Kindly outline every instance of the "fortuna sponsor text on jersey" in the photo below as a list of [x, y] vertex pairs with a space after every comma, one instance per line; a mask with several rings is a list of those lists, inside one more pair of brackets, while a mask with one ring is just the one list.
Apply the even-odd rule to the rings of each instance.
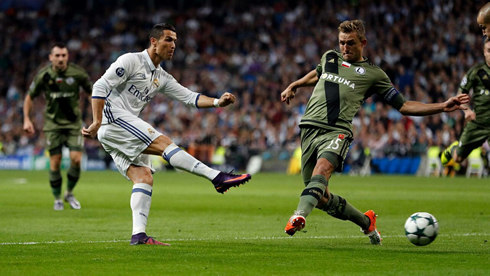
[[355, 83], [352, 83], [351, 85], [351, 81], [339, 76], [327, 73], [323, 73], [320, 78], [328, 81], [335, 82], [345, 85], [353, 89], [355, 89]]

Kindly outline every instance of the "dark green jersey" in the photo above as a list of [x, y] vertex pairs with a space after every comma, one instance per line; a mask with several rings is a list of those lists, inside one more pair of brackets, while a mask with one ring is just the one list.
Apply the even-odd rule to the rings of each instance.
[[310, 98], [304, 115], [300, 123], [300, 127], [313, 126], [328, 129], [336, 129], [340, 128], [352, 132], [352, 120], [362, 105], [363, 101], [374, 94], [381, 96], [384, 100], [395, 108], [399, 110], [406, 100], [403, 97], [394, 87], [389, 78], [383, 70], [376, 66], [370, 63], [365, 58], [363, 62], [349, 63], [343, 60], [341, 53], [335, 50], [330, 50], [323, 55], [320, 63], [317, 68], [317, 75], [319, 79]]
[[42, 68], [35, 76], [31, 84], [28, 92], [32, 99], [44, 93], [46, 101], [46, 107], [44, 112], [45, 122], [43, 130], [46, 131], [63, 128], [66, 129], [80, 129], [82, 124], [81, 115], [79, 104], [79, 100], [80, 86], [87, 92], [91, 94], [92, 90], [92, 84], [86, 71], [82, 68], [69, 62], [67, 69], [63, 72], [55, 72], [52, 68], [51, 64]]
[[462, 80], [460, 84], [460, 88], [462, 92], [468, 94], [472, 88], [473, 90], [472, 99], [473, 105], [473, 109], [476, 115], [476, 120], [472, 122], [484, 128], [490, 128], [490, 70], [489, 66], [485, 63], [481, 63], [471, 67]]

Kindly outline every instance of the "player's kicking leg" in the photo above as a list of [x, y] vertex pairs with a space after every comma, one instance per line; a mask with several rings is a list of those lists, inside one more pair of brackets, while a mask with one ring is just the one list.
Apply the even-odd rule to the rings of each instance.
[[245, 183], [251, 179], [251, 174], [235, 174], [222, 172], [212, 169], [183, 150], [173, 143], [166, 147], [162, 156], [166, 161], [170, 163], [173, 167], [187, 171], [193, 174], [207, 178], [213, 183], [217, 192], [222, 193], [226, 192], [230, 187], [237, 187]]
[[236, 174], [221, 172], [219, 172], [217, 176], [211, 181], [214, 185], [217, 192], [222, 194], [226, 192], [229, 188], [233, 187], [237, 187], [251, 179], [251, 175], [249, 174]]

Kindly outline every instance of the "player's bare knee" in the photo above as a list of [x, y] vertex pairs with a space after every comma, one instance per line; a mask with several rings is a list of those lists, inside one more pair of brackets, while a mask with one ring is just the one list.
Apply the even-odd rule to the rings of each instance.
[[147, 154], [162, 155], [164, 151], [169, 145], [173, 143], [173, 141], [168, 137], [164, 135], [161, 135], [154, 140], [147, 149], [144, 150], [143, 153]]
[[55, 158], [51, 157], [53, 158], [50, 158], [50, 169], [53, 170], [60, 170], [61, 164], [61, 158], [53, 157]]
[[130, 165], [126, 172], [126, 174], [128, 177], [134, 184], [139, 183], [143, 183], [148, 184], [152, 186], [153, 184], [153, 179], [151, 171], [151, 169], [147, 167], [140, 166]]
[[71, 166], [76, 168], [80, 168], [81, 164], [81, 158], [72, 158], [71, 161]]
[[166, 148], [173, 143], [175, 143], [167, 136], [163, 135], [158, 138], [161, 138], [164, 149]]
[[313, 171], [314, 176], [316, 174], [320, 174], [324, 176], [327, 180], [331, 177], [330, 176], [334, 169], [332, 164], [326, 160], [318, 162], [314, 172]]
[[144, 175], [138, 175], [137, 177], [133, 177], [132, 180], [133, 184], [139, 183], [143, 183], [147, 184], [151, 186], [153, 186], [153, 178], [151, 174], [146, 174]]

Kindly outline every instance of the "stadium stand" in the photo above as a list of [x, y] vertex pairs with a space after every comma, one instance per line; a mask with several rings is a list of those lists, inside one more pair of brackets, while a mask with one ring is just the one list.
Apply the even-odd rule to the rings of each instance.
[[[70, 50], [71, 60], [87, 69], [94, 82], [120, 53], [143, 50], [147, 45], [147, 34], [137, 31], [158, 22], [169, 22], [178, 28], [178, 44], [174, 60], [161, 65], [185, 86], [213, 97], [230, 90], [237, 95], [239, 102], [233, 108], [212, 110], [190, 110], [166, 98], [158, 98], [142, 113], [143, 117], [186, 148], [210, 149], [205, 156], [212, 162], [211, 150], [218, 144], [226, 148], [227, 163], [240, 170], [244, 170], [250, 157], [259, 154], [271, 154], [290, 157], [297, 146], [298, 124], [310, 93], [304, 88], [290, 106], [280, 103], [279, 95], [289, 82], [303, 75], [316, 66], [323, 51], [337, 47], [336, 28], [341, 20], [362, 18], [367, 24], [368, 44], [365, 53], [372, 62], [384, 69], [406, 98], [427, 102], [438, 102], [457, 92], [459, 82], [467, 69], [483, 59], [481, 48], [483, 41], [474, 16], [485, 1], [400, 1], [378, 0], [375, 5], [367, 1], [245, 1], [176, 1], [162, 7], [148, 2], [114, 1], [2, 1], [0, 8], [0, 35], [3, 39], [0, 51], [0, 137], [3, 155], [43, 156], [42, 113], [38, 112], [33, 118], [38, 131], [36, 136], [26, 136], [22, 130], [22, 106], [25, 93], [36, 70], [45, 64], [50, 47], [56, 41], [64, 41]], [[371, 153], [366, 159], [374, 163], [371, 169], [387, 173], [413, 173], [413, 168], [391, 167], [376, 167], [388, 159], [413, 164], [407, 159], [425, 156], [429, 143], [443, 148], [458, 137], [465, 120], [460, 112], [427, 117], [403, 117], [376, 98], [369, 98], [353, 122], [356, 140]], [[104, 160], [98, 141], [87, 141], [86, 146], [88, 160]], [[81, 96], [84, 120], [91, 122], [89, 97]], [[42, 102], [36, 100], [34, 110], [42, 110]]]

